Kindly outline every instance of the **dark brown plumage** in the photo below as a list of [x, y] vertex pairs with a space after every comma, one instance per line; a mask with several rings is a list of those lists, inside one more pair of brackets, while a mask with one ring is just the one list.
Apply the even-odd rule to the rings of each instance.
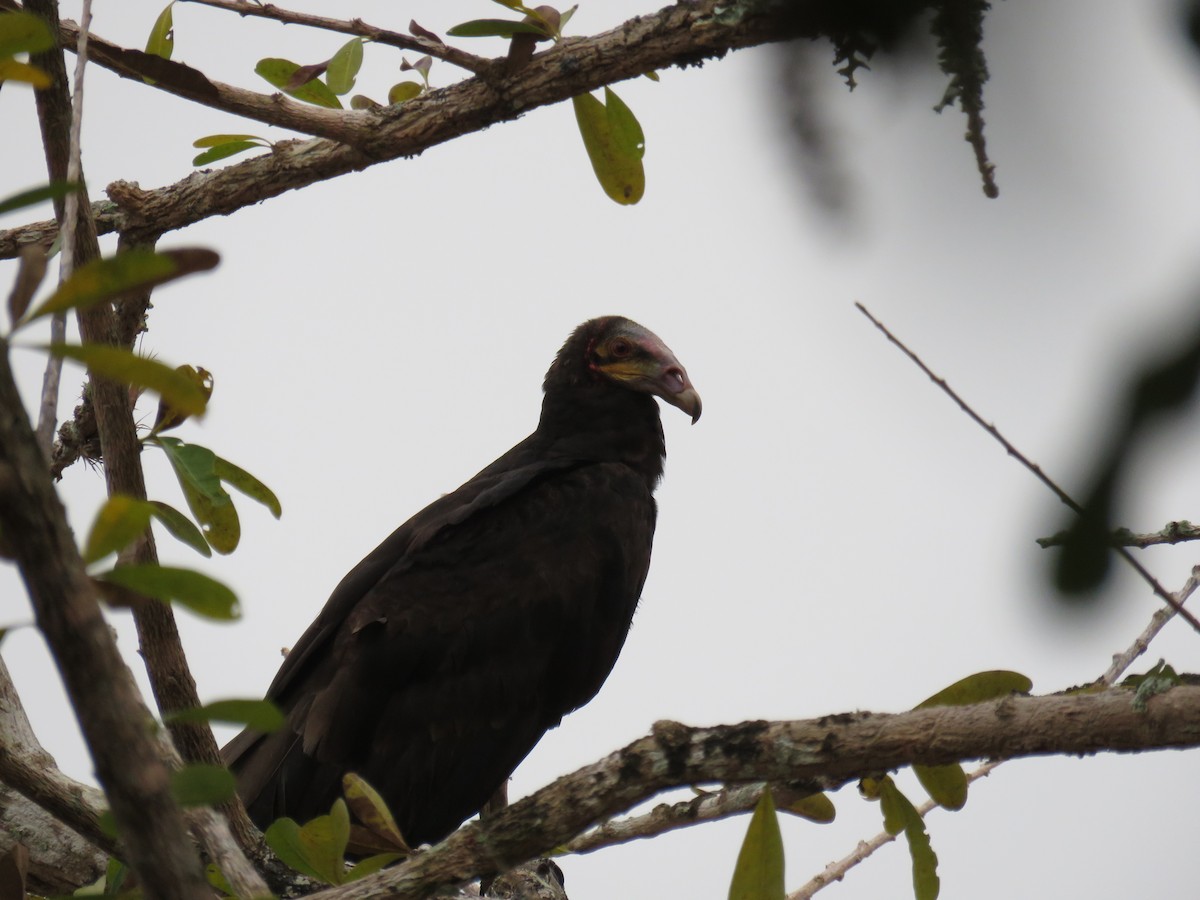
[[340, 794], [343, 773], [356, 771], [381, 792], [411, 845], [439, 840], [480, 809], [549, 728], [595, 696], [621, 651], [648, 570], [656, 513], [652, 494], [662, 474], [665, 449], [656, 395], [698, 419], [702, 405], [683, 368], [657, 336], [623, 317], [606, 317], [585, 322], [571, 334], [547, 372], [538, 430], [452, 493], [435, 501], [400, 527], [342, 580], [319, 615], [290, 652], [266, 695], [284, 709], [288, 725], [270, 735], [244, 731], [224, 749], [252, 818], [262, 827], [284, 814], [300, 821], [325, 813]]

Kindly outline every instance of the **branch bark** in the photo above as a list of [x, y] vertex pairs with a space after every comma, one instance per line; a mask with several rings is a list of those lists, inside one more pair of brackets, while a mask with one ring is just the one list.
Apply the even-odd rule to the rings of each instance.
[[[218, 170], [195, 173], [169, 186], [149, 191], [118, 181], [106, 189], [114, 204], [93, 206], [99, 233], [121, 231], [136, 240], [149, 240], [213, 216], [226, 215], [284, 193], [397, 158], [418, 155], [432, 147], [588, 91], [665, 67], [696, 65], [734, 49], [823, 33], [831, 13], [821, 4], [748, 3], [723, 8], [714, 0], [671, 6], [651, 15], [635, 18], [606, 33], [588, 38], [569, 38], [538, 55], [517, 72], [501, 76], [475, 77], [381, 111], [332, 111], [306, 107], [310, 121], [298, 130], [314, 133], [336, 128], [338, 140], [281, 141], [270, 153]], [[24, 244], [53, 240], [54, 225], [38, 223], [0, 232], [0, 259], [12, 257]], [[269, 98], [275, 110], [303, 106], [286, 98]], [[93, 49], [100, 65], [106, 64], [102, 42], [96, 40]]]
[[591, 826], [665, 790], [698, 783], [814, 780], [836, 785], [915, 763], [937, 765], [976, 758], [1090, 754], [1103, 751], [1127, 752], [1200, 746], [1200, 687], [1180, 686], [1149, 700], [1143, 712], [1133, 707], [1134, 693], [1119, 688], [1091, 694], [1015, 697], [970, 706], [929, 708], [898, 714], [853, 713], [793, 722], [752, 722], [712, 728], [693, 728], [671, 722], [658, 723], [651, 734], [515, 803], [487, 823], [473, 823], [402, 865], [356, 883], [315, 894], [323, 900], [366, 900], [373, 897], [416, 898], [426, 896], [435, 886], [461, 884], [543, 854], [549, 848], [560, 846]]

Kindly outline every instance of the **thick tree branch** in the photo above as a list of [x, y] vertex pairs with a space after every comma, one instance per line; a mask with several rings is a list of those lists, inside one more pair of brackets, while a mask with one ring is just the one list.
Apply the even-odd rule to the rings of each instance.
[[46, 463], [21, 404], [11, 370], [6, 345], [0, 345], [0, 498], [0, 527], [10, 542], [35, 610], [37, 622], [54, 655], [118, 824], [127, 843], [129, 859], [154, 897], [203, 899], [207, 890], [180, 812], [172, 798], [167, 769], [157, 755], [153, 739], [154, 721], [142, 704], [136, 686], [113, 641], [58, 500], [46, 475]]
[[[180, 811], [171, 796], [167, 768], [156, 753], [152, 721], [109, 632], [59, 502], [46, 476], [46, 459], [39, 450], [15, 386], [5, 344], [0, 348], [0, 408], [4, 413], [0, 434], [0, 524], [12, 543], [33, 604], [37, 621], [59, 668], [114, 815], [125, 839], [128, 860], [150, 893], [163, 898], [201, 898], [207, 888]], [[68, 169], [71, 110], [63, 52], [56, 48], [30, 57], [32, 63], [51, 75], [51, 87], [35, 92], [48, 171], [52, 182], [65, 180]], [[92, 379], [104, 454], [110, 456], [104, 425], [129, 404], [127, 390], [103, 379]], [[76, 268], [100, 255], [93, 219], [82, 215], [73, 234]], [[79, 317], [84, 340], [112, 342], [104, 305]], [[43, 19], [54, 33], [59, 29], [56, 0], [27, 0], [26, 8]], [[63, 221], [64, 203], [56, 201], [56, 217]]]
[[[322, 121], [331, 116], [338, 121], [342, 143], [321, 139], [281, 142], [269, 153], [217, 171], [195, 173], [172, 185], [148, 192], [120, 181], [108, 187], [117, 208], [99, 208], [96, 224], [101, 233], [117, 230], [143, 241], [216, 215], [226, 215], [289, 191], [401, 157], [418, 155], [431, 147], [518, 117], [535, 108], [562, 101], [580, 93], [666, 67], [695, 65], [733, 49], [821, 33], [829, 12], [820, 4], [753, 3], [722, 7], [713, 0], [681, 4], [627, 22], [613, 30], [591, 38], [571, 38], [538, 55], [516, 73], [497, 79], [476, 77], [380, 111], [349, 112], [321, 111]], [[53, 226], [38, 223], [0, 233], [0, 258], [11, 258], [22, 245], [53, 239]]]
[[395, 868], [351, 885], [313, 895], [328, 900], [366, 900], [381, 893], [398, 898], [425, 897], [435, 885], [460, 884], [543, 854], [547, 849], [564, 844], [585, 829], [669, 788], [716, 781], [731, 782], [818, 780], [827, 783], [847, 783], [868, 775], [917, 763], [935, 765], [975, 758], [1089, 754], [1104, 751], [1126, 752], [1200, 746], [1200, 687], [1178, 687], [1150, 699], [1143, 713], [1133, 707], [1133, 692], [1117, 689], [1091, 694], [1015, 697], [970, 706], [929, 708], [898, 714], [853, 713], [793, 722], [752, 722], [712, 728], [693, 728], [670, 722], [658, 723], [653, 733], [519, 801], [487, 823], [470, 823], [439, 845]]

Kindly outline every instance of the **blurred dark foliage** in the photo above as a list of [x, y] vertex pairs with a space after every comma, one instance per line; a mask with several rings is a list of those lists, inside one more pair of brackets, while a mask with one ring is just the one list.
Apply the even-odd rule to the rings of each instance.
[[932, 58], [949, 79], [940, 103], [930, 103], [938, 111], [957, 103], [968, 117], [967, 140], [972, 145], [987, 196], [994, 197], [998, 194], [983, 137], [983, 86], [989, 76], [982, 47], [983, 22], [991, 4], [985, 0], [851, 0], [847, 2], [824, 0], [796, 5], [796, 16], [809, 26], [796, 31], [810, 33], [815, 29], [822, 39], [792, 42], [779, 48], [781, 107], [795, 142], [799, 163], [798, 172], [815, 200], [828, 212], [840, 212], [846, 205], [846, 180], [838, 162], [818, 90], [814, 90], [819, 78], [827, 76], [830, 44], [837, 73], [853, 92], [862, 73], [870, 70], [870, 61], [877, 56], [889, 58], [890, 68], [903, 73]]
[[[1140, 444], [1167, 420], [1193, 413], [1193, 399], [1200, 376], [1200, 319], [1190, 324], [1182, 323], [1178, 331], [1188, 335], [1186, 342], [1152, 354], [1154, 361], [1133, 374], [1126, 389], [1122, 413], [1118, 416], [1112, 430], [1095, 455], [1082, 513], [1072, 520], [1056, 560], [1053, 577], [1061, 595], [1069, 600], [1089, 600], [1103, 584], [1109, 570], [1113, 532], [1119, 523], [1117, 515], [1119, 493]], [[1182, 2], [1178, 20], [1200, 65], [1200, 0]], [[1191, 308], [1200, 310], [1200, 284], [1193, 289], [1196, 296]]]
[[[828, 212], [839, 212], [845, 207], [847, 178], [838, 161], [836, 136], [832, 136], [815, 85], [828, 74], [830, 43], [835, 69], [852, 91], [874, 57], [888, 56], [891, 70], [902, 76], [934, 55], [949, 81], [941, 107], [956, 102], [968, 116], [968, 140], [975, 150], [986, 194], [995, 195], [982, 136], [983, 86], [988, 76], [983, 51], [983, 24], [990, 5], [982, 0], [824, 0], [796, 5], [797, 14], [816, 24], [822, 39], [795, 42], [779, 47], [780, 74], [779, 103], [795, 142], [799, 173], [813, 198]], [[1189, 414], [1200, 377], [1200, 322], [1182, 323], [1175, 333], [1189, 336], [1184, 343], [1162, 348], [1134, 373], [1113, 406], [1120, 409], [1107, 438], [1090, 437], [1079, 456], [1083, 470], [1091, 472], [1081, 514], [1072, 516], [1054, 566], [1053, 579], [1063, 597], [1075, 600], [1093, 597], [1108, 573], [1120, 491], [1139, 446], [1169, 419]], [[1200, 0], [1179, 0], [1176, 22], [1200, 66]], [[1200, 285], [1196, 285], [1194, 308], [1200, 311]]]

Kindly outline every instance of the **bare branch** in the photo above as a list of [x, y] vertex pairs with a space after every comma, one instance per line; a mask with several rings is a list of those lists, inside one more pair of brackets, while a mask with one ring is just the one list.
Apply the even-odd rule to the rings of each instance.
[[[896, 337], [859, 302], [855, 306], [898, 348], [975, 422], [1003, 446], [1008, 454], [1013, 457], [1032, 473], [1059, 498], [1061, 502], [1078, 515], [1084, 515], [1084, 509], [1040, 468], [1008, 441], [994, 425], [986, 422], [950, 387], [946, 381], [935, 373], [921, 360], [919, 356]], [[1140, 562], [1124, 547], [1115, 547], [1114, 551], [1143, 578], [1155, 594], [1191, 625], [1196, 631], [1200, 632], [1200, 621], [1189, 611], [1184, 609], [1176, 600]]]
[[360, 19], [340, 20], [282, 9], [270, 3], [260, 4], [246, 0], [183, 0], [183, 1], [235, 12], [243, 16], [261, 17], [287, 24], [296, 24], [366, 38], [373, 42], [425, 54], [479, 75], [499, 63], [467, 52], [441, 42], [388, 30], [367, 24]]
[[[1174, 609], [1160, 607], [1155, 612], [1146, 628], [1123, 653], [1114, 655], [1112, 664], [1097, 682], [1107, 687], [1114, 685], [1134, 661], [1146, 651], [1151, 641], [1174, 615]], [[1182, 588], [1174, 596], [1180, 607], [1185, 603], [1200, 583], [1200, 566], [1195, 566]]]
[[[1175, 544], [1200, 540], [1200, 528], [1186, 520], [1171, 521], [1159, 532], [1138, 534], [1124, 528], [1115, 530], [1110, 537], [1113, 546], [1145, 548], [1162, 544]], [[1064, 545], [1069, 533], [1065, 531], [1051, 536], [1035, 539], [1039, 546], [1046, 548]]]

